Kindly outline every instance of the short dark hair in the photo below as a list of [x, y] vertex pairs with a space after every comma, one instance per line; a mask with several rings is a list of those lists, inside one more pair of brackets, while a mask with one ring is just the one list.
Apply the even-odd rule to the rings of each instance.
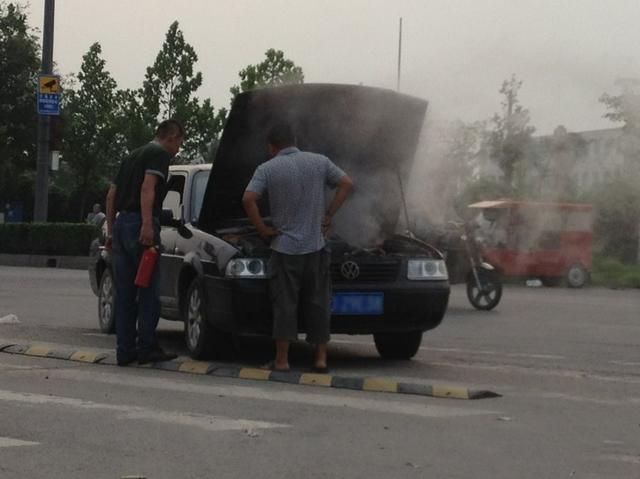
[[169, 119], [161, 122], [158, 126], [155, 133], [155, 137], [159, 139], [164, 139], [171, 135], [175, 135], [179, 137], [184, 137], [185, 133], [184, 129], [181, 123], [174, 119]]
[[281, 122], [273, 125], [269, 130], [267, 136], [267, 142], [274, 147], [282, 149], [286, 147], [296, 145], [296, 139], [292, 127], [287, 123]]

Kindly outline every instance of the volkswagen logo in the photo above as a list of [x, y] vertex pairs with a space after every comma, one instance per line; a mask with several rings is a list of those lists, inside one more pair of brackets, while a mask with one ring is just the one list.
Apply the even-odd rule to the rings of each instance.
[[345, 261], [341, 266], [341, 273], [344, 278], [348, 280], [353, 280], [357, 278], [360, 274], [360, 269], [358, 264], [352, 261]]

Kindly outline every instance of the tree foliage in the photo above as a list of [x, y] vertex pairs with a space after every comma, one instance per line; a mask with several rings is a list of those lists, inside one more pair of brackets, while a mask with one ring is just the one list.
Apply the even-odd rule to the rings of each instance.
[[594, 232], [597, 243], [597, 247], [604, 255], [614, 257], [626, 263], [635, 263], [638, 259], [638, 250], [640, 219], [640, 186], [637, 181], [629, 177], [617, 179], [600, 185], [587, 195], [584, 200], [593, 204], [595, 213]]
[[80, 195], [78, 216], [82, 219], [87, 206], [86, 199], [91, 189], [105, 187], [115, 163], [121, 154], [121, 141], [118, 141], [118, 131], [119, 125], [116, 121], [116, 82], [105, 68], [105, 60], [101, 58], [101, 47], [99, 43], [94, 43], [83, 57], [81, 69], [77, 76], [78, 89], [69, 91], [67, 95], [65, 114], [65, 146], [64, 161], [73, 181], [74, 189]]
[[249, 65], [239, 72], [240, 80], [240, 85], [233, 86], [230, 90], [233, 97], [242, 92], [249, 91], [257, 88], [290, 84], [302, 84], [304, 81], [304, 75], [301, 67], [296, 66], [294, 62], [286, 58], [281, 50], [270, 49], [265, 52], [266, 59], [256, 65]]
[[[184, 162], [202, 162], [206, 157], [211, 144], [217, 140], [227, 115], [225, 109], [216, 112], [209, 99], [202, 102], [194, 95], [202, 84], [202, 73], [193, 71], [198, 58], [195, 49], [185, 41], [183, 32], [179, 28], [179, 24], [176, 20], [169, 28], [162, 46], [152, 67], [148, 67], [142, 89], [142, 114], [150, 130], [160, 121], [169, 118], [175, 118], [184, 124], [187, 135], [182, 150], [181, 157]], [[130, 108], [127, 112], [131, 113], [135, 111]]]
[[619, 148], [623, 155], [625, 160], [625, 174], [635, 176], [640, 179], [640, 79], [626, 79], [615, 82], [620, 91], [618, 95], [613, 95], [605, 93], [601, 96], [600, 100], [605, 106], [607, 111], [603, 116], [615, 122], [623, 122], [623, 135], [620, 142]]
[[28, 25], [26, 15], [21, 6], [15, 3], [0, 2], [0, 77], [2, 81], [0, 92], [0, 172], [0, 201], [21, 199], [27, 203], [32, 203], [32, 185], [35, 172], [36, 133], [37, 116], [35, 106], [36, 75], [39, 69], [39, 49], [36, 37]]
[[525, 158], [527, 149], [531, 141], [535, 128], [529, 125], [530, 120], [529, 111], [520, 104], [518, 94], [523, 82], [518, 80], [514, 74], [510, 79], [504, 81], [499, 92], [504, 97], [501, 103], [503, 110], [492, 117], [493, 128], [489, 137], [490, 155], [502, 171], [505, 185], [509, 187], [514, 186], [514, 180], [520, 162]]

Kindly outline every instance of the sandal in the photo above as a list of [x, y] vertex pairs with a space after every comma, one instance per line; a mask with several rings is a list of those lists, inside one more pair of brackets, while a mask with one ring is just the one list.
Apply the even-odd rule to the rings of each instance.
[[273, 371], [280, 372], [290, 372], [290, 368], [277, 368], [276, 365], [275, 360], [272, 360], [261, 366], [260, 365], [260, 369]]

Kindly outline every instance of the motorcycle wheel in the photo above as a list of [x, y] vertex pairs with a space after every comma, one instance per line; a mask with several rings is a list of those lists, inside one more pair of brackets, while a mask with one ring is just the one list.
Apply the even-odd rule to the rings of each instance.
[[502, 283], [499, 276], [496, 272], [490, 272], [482, 270], [478, 270], [478, 275], [481, 286], [479, 289], [477, 285], [472, 271], [468, 274], [466, 284], [467, 288], [467, 296], [470, 302], [476, 309], [488, 311], [496, 307], [501, 300], [502, 292]]

